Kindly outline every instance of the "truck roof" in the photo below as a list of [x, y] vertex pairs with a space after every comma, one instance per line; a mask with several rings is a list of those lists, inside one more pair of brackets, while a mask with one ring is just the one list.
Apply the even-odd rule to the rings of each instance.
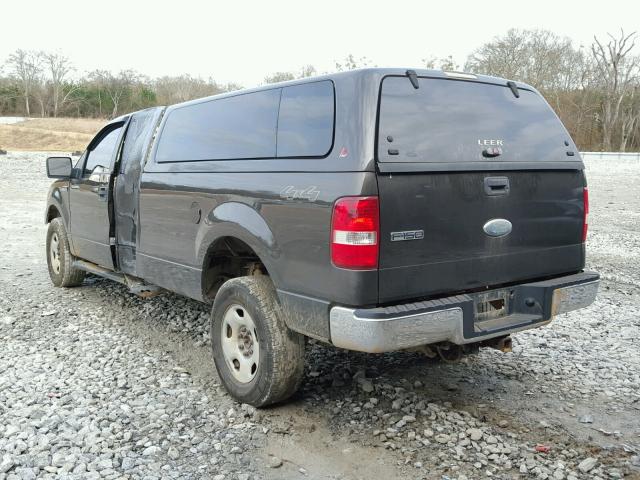
[[[433, 69], [380, 67], [366, 67], [342, 72], [332, 73], [296, 79], [227, 92], [171, 105], [171, 109], [216, 99], [277, 88], [325, 80], [333, 80], [337, 82], [358, 79], [381, 80], [384, 76], [395, 75], [406, 75], [408, 71], [414, 71], [420, 77], [444, 78], [480, 82], [501, 85], [506, 85], [509, 80], [503, 78], [464, 72], [453, 72]], [[517, 87], [536, 91], [531, 86], [522, 82], [513, 81]]]

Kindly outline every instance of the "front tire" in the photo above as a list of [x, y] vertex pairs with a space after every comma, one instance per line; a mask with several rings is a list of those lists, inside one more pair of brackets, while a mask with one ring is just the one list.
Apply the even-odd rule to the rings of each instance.
[[215, 365], [222, 383], [230, 394], [240, 402], [260, 407], [283, 401], [295, 393], [302, 380], [304, 368], [304, 337], [286, 327], [273, 283], [266, 275], [233, 278], [222, 285], [215, 298], [211, 316], [211, 338]]
[[72, 266], [73, 258], [70, 252], [68, 239], [62, 218], [57, 217], [50, 222], [47, 233], [46, 242], [47, 261], [49, 274], [52, 282], [56, 287], [72, 287], [81, 285], [87, 273]]

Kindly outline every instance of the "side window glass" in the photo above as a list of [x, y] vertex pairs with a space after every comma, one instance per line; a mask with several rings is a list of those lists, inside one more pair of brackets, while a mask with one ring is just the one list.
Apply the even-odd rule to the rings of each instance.
[[90, 176], [97, 167], [102, 167], [103, 171], [109, 169], [111, 161], [122, 127], [119, 127], [107, 134], [95, 148], [87, 153], [88, 157], [85, 164], [83, 172], [83, 176]]
[[334, 115], [334, 94], [332, 82], [328, 81], [321, 81], [283, 88], [280, 106], [277, 136], [277, 157], [321, 157], [329, 153], [333, 143]]
[[280, 93], [280, 88], [206, 101], [177, 108], [169, 113], [158, 142], [156, 162], [169, 162], [271, 158], [275, 157], [276, 143], [276, 131]]

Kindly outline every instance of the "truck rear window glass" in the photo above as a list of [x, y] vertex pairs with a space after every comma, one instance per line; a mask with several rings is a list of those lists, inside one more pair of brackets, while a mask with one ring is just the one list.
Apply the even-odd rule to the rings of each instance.
[[329, 153], [333, 142], [334, 114], [334, 94], [332, 81], [322, 81], [283, 88], [279, 114], [277, 140], [277, 157], [320, 157]]
[[184, 106], [170, 112], [162, 131], [158, 145], [156, 156], [156, 162], [170, 162], [210, 160], [269, 158], [276, 157], [276, 133], [278, 110], [280, 98], [280, 89], [272, 89], [213, 100]]
[[143, 111], [134, 113], [129, 122], [122, 150], [120, 165], [120, 173], [124, 174], [133, 168], [139, 170], [145, 153], [145, 149], [148, 144], [149, 136], [154, 125], [153, 120], [158, 118], [155, 115], [156, 109], [148, 109]]
[[[509, 161], [567, 161], [565, 140], [569, 140], [569, 136], [556, 115], [540, 95], [529, 90], [519, 89], [520, 98], [516, 98], [510, 89], [506, 86], [467, 81], [419, 77], [419, 89], [413, 87], [408, 77], [389, 76], [383, 80], [381, 88], [377, 149], [379, 162], [440, 162]], [[486, 159], [482, 151], [491, 147], [500, 147], [501, 155]]]

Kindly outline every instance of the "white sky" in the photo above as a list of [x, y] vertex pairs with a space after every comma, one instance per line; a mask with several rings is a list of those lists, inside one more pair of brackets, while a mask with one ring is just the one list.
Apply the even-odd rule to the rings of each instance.
[[461, 65], [474, 48], [511, 28], [544, 28], [588, 46], [594, 36], [611, 32], [640, 30], [640, 0], [537, 0], [532, 2], [491, 0], [461, 1], [452, 0], [420, 1], [293, 0], [233, 1], [158, 0], [154, 1], [122, 0], [20, 0], [2, 5], [0, 33], [0, 65], [14, 49], [39, 49], [62, 52], [69, 56], [80, 73], [98, 68], [116, 71], [130, 68], [150, 76], [173, 75], [187, 73], [224, 82], [234, 81], [248, 87], [261, 83], [265, 75], [278, 71], [294, 71], [307, 64], [313, 64], [319, 72], [332, 70], [335, 62], [351, 53], [357, 58], [365, 56], [379, 66], [419, 67], [423, 58], [452, 56]]

